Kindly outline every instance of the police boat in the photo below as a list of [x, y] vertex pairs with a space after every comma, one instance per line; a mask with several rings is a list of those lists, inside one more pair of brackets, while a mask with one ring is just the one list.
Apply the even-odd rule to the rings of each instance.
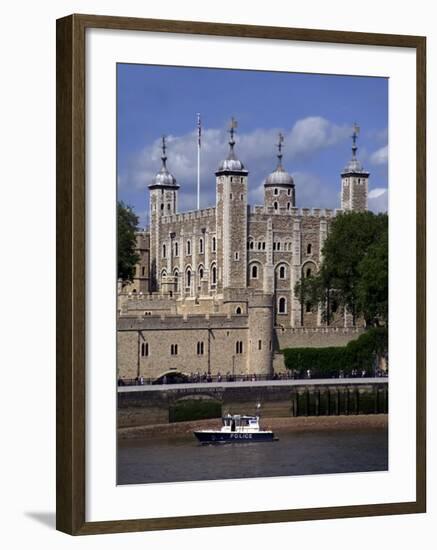
[[222, 425], [221, 429], [211, 429], [197, 430], [193, 432], [195, 436], [201, 444], [230, 443], [267, 442], [278, 441], [278, 439], [271, 430], [262, 430], [259, 423], [260, 415], [234, 415], [228, 414], [222, 417]]

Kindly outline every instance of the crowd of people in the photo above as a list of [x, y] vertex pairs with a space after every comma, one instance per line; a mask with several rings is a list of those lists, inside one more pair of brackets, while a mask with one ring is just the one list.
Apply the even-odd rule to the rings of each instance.
[[275, 372], [271, 375], [243, 374], [236, 374], [229, 371], [224, 374], [219, 372], [215, 375], [205, 372], [202, 373], [198, 371], [185, 374], [176, 371], [172, 373], [167, 373], [157, 378], [151, 379], [146, 379], [142, 376], [138, 376], [134, 379], [118, 378], [118, 386], [135, 385], [194, 383], [251, 382], [270, 380], [287, 380], [321, 378], [363, 378], [371, 376], [384, 377], [388, 375], [386, 371], [378, 370], [371, 372], [365, 369], [353, 369], [347, 373], [342, 370], [330, 376], [320, 376], [320, 373], [315, 373], [310, 369], [303, 371], [295, 369], [290, 369], [284, 372]]

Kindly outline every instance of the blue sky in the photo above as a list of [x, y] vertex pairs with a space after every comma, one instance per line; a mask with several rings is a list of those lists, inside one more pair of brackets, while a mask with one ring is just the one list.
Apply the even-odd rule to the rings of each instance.
[[296, 188], [296, 202], [298, 207], [339, 207], [340, 172], [351, 156], [351, 128], [355, 121], [360, 127], [358, 156], [367, 170], [371, 172], [369, 187], [369, 208], [375, 211], [387, 210], [388, 193], [388, 134], [388, 79], [378, 78], [290, 73], [117, 64], [117, 135], [118, 197], [135, 209], [142, 227], [147, 224], [148, 186], [160, 166], [160, 142], [162, 134], [168, 138], [168, 167], [179, 183], [179, 210], [194, 210], [196, 203], [197, 154], [196, 113], [200, 112], [202, 120], [201, 177], [201, 207], [215, 205], [215, 171], [221, 159], [226, 157], [228, 137], [227, 130], [231, 116], [237, 118], [236, 153], [249, 171], [249, 204], [262, 204], [262, 181], [275, 168], [277, 135], [280, 130], [285, 136], [283, 165], [294, 177]]

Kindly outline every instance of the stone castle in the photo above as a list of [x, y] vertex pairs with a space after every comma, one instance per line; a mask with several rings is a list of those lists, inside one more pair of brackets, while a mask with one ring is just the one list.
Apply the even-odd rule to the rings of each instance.
[[357, 126], [352, 135], [352, 157], [341, 173], [341, 210], [297, 208], [295, 183], [282, 164], [283, 136], [279, 135], [276, 169], [264, 180], [264, 205], [248, 206], [248, 171], [235, 152], [235, 123], [230, 128], [229, 153], [216, 170], [216, 207], [178, 213], [179, 185], [167, 166], [165, 137], [162, 143], [162, 167], [150, 185], [150, 228], [137, 234], [137, 251], [140, 259], [132, 283], [124, 286], [119, 282], [117, 323], [118, 343], [118, 375], [122, 378], [153, 378], [172, 370], [188, 373], [267, 375], [284, 368], [280, 349], [288, 347], [344, 345], [364, 329], [355, 325], [351, 315], [332, 304], [332, 313], [328, 327], [321, 308], [314, 310], [307, 304], [301, 304], [294, 292], [295, 283], [316, 273], [322, 261], [322, 249], [333, 219], [341, 212], [367, 210], [369, 173], [364, 170], [357, 157]]

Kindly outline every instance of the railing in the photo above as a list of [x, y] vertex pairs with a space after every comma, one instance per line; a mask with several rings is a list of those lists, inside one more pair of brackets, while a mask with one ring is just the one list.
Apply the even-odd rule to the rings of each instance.
[[[192, 373], [187, 375], [176, 372], [161, 376], [157, 378], [147, 378], [143, 377], [129, 378], [118, 378], [118, 386], [165, 385], [175, 385], [183, 383], [210, 383], [233, 382], [244, 382], [292, 380], [308, 380], [312, 378], [312, 372], [307, 372], [302, 374], [296, 370], [282, 373], [275, 373], [272, 375], [252, 375], [234, 374], [228, 373], [224, 375], [219, 374], [215, 375], [204, 373]], [[336, 376], [326, 377], [317, 375], [317, 379], [325, 378], [330, 379], [357, 378], [361, 379], [379, 377], [384, 378], [388, 376], [387, 371], [378, 370], [375, 372], [368, 370], [349, 373], [347, 375], [340, 371]]]

